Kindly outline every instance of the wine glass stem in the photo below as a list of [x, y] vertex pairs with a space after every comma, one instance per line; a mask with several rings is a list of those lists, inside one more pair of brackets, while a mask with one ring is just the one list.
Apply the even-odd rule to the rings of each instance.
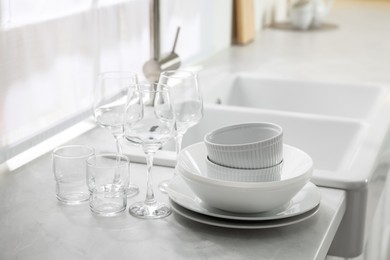
[[152, 152], [145, 152], [146, 156], [147, 170], [147, 190], [146, 195], [145, 204], [151, 205], [156, 203], [156, 201], [154, 195], [152, 184], [152, 177], [151, 172], [153, 164], [154, 153]]
[[[117, 152], [118, 155], [123, 155], [122, 145], [121, 141], [122, 143], [123, 138], [123, 134], [112, 133], [115, 139], [116, 146]], [[127, 179], [128, 178], [128, 186], [130, 187], [131, 182], [130, 177], [130, 166], [128, 169]], [[119, 165], [120, 160], [118, 156], [117, 158], [117, 161]]]
[[123, 126], [119, 127], [116, 127], [112, 129], [111, 128], [111, 132], [115, 139], [116, 144], [117, 154], [122, 155], [123, 153], [121, 142], [124, 136], [124, 131]]
[[121, 155], [123, 154], [122, 147], [121, 143], [122, 137], [118, 135], [114, 135], [116, 145], [117, 153], [117, 154]]
[[[184, 134], [177, 134], [175, 137], [176, 153], [176, 166], [178, 162], [178, 157], [181, 150], [183, 135]], [[174, 175], [176, 176], [176, 171], [174, 171]]]

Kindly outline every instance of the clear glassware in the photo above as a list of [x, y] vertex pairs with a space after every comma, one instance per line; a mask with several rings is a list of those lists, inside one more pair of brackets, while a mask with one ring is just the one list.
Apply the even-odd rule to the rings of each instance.
[[129, 89], [126, 110], [126, 114], [124, 122], [124, 135], [127, 140], [142, 147], [146, 157], [147, 167], [147, 186], [145, 201], [137, 202], [129, 207], [129, 211], [131, 215], [141, 218], [162, 218], [167, 216], [171, 213], [171, 209], [169, 205], [157, 201], [155, 198], [152, 185], [152, 171], [154, 154], [162, 145], [173, 137], [175, 120], [172, 106], [168, 90], [165, 85], [157, 83], [141, 83]]
[[[175, 70], [171, 71], [166, 71], [161, 73], [159, 81], [162, 84], [166, 84], [170, 90], [170, 94], [172, 99], [176, 122], [175, 130], [175, 137], [176, 153], [177, 155], [181, 152], [182, 140], [184, 135], [188, 129], [197, 124], [203, 117], [203, 105], [202, 96], [198, 84], [197, 75], [189, 71], [179, 70]], [[170, 180], [164, 180], [159, 185], [160, 190], [165, 193]], [[175, 170], [173, 174], [176, 174]]]
[[86, 184], [85, 178], [86, 174], [86, 160], [95, 153], [93, 148], [85, 145], [66, 145], [64, 146], [58, 147], [53, 151], [52, 156], [53, 167], [52, 167], [56, 183], [56, 191], [57, 199], [64, 204], [73, 205], [79, 204], [89, 200], [90, 198], [90, 193]]
[[101, 154], [90, 156], [87, 161], [87, 182], [91, 197], [89, 201], [91, 211], [97, 215], [106, 216], [115, 216], [125, 211], [127, 204], [127, 198], [125, 190], [128, 186], [129, 181], [128, 176], [129, 161], [127, 156], [110, 153], [108, 154]]
[[[117, 154], [122, 156], [122, 152], [123, 128], [123, 122], [127, 97], [127, 92], [128, 88], [137, 82], [137, 75], [134, 73], [126, 71], [112, 71], [108, 72], [99, 73], [97, 84], [95, 88], [94, 96], [93, 115], [96, 122], [100, 127], [108, 128], [111, 132], [115, 139]], [[125, 191], [126, 195], [130, 197], [137, 195], [139, 192], [139, 187], [130, 181], [129, 184]], [[130, 175], [130, 169], [129, 172], [129, 180], [131, 180]]]

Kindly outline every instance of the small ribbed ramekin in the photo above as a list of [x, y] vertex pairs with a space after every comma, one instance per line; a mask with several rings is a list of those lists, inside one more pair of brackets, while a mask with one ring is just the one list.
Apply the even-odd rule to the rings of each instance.
[[270, 167], [258, 169], [242, 169], [227, 167], [213, 163], [206, 157], [207, 174], [210, 178], [227, 181], [242, 182], [264, 182], [281, 181], [281, 174], [283, 165], [283, 161], [276, 165]]
[[214, 163], [222, 166], [241, 169], [258, 169], [271, 167], [279, 164], [283, 159], [283, 130], [281, 126], [272, 123], [264, 122], [248, 123], [226, 126], [215, 130], [205, 135], [204, 140], [207, 150], [209, 159]]

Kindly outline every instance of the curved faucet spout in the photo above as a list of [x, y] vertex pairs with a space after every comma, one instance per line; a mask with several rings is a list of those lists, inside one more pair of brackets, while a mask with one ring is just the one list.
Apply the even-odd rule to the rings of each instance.
[[167, 70], [174, 70], [179, 68], [181, 64], [180, 58], [175, 51], [180, 31], [180, 27], [178, 27], [176, 33], [173, 46], [171, 52], [163, 56], [160, 55], [161, 50], [160, 27], [160, 0], [150, 0], [150, 44], [150, 49], [151, 59], [144, 64], [143, 68], [143, 72], [145, 76], [149, 81], [154, 82], [158, 81], [160, 73]]

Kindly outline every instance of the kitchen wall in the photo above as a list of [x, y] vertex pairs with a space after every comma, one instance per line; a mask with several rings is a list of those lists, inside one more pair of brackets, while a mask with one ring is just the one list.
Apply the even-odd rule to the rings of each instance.
[[[149, 0], [34, 0], [0, 0], [0, 145], [0, 163], [82, 119], [91, 113], [92, 90], [98, 73], [109, 70], [131, 70], [141, 74], [143, 64], [150, 58], [149, 33]], [[231, 45], [232, 19], [232, 0], [161, 0], [161, 23], [162, 53], [171, 49], [177, 26], [181, 27], [177, 50], [185, 66], [196, 63]], [[286, 0], [255, 0], [256, 28], [259, 31], [274, 19], [283, 16]], [[275, 5], [280, 7], [275, 12]]]

